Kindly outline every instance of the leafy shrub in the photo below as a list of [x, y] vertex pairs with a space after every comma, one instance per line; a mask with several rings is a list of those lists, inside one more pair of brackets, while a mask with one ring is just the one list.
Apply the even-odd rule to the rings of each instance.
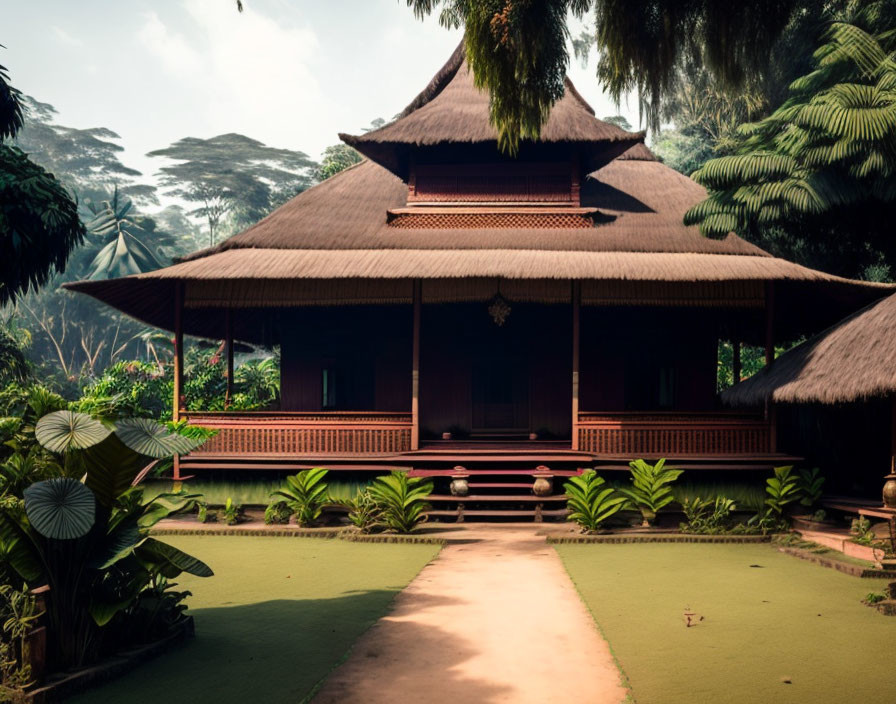
[[793, 466], [775, 467], [774, 476], [766, 480], [766, 496], [765, 504], [769, 513], [780, 522], [782, 520], [785, 507], [800, 498], [799, 485], [799, 478], [793, 474]]
[[826, 479], [821, 475], [820, 470], [816, 467], [811, 470], [805, 469], [800, 471], [799, 476], [799, 488], [800, 495], [799, 504], [810, 509], [817, 505], [823, 494], [823, 487]]
[[0, 635], [0, 701], [26, 701], [23, 691], [33, 683], [28, 636], [37, 624], [37, 619], [44, 614], [38, 610], [36, 598], [25, 585], [20, 591], [7, 584], [2, 584], [0, 588], [0, 623], [2, 623], [2, 635]]
[[228, 497], [221, 511], [225, 523], [230, 526], [235, 525], [243, 519], [243, 506], [235, 503], [231, 497]]
[[209, 511], [207, 503], [201, 500], [198, 504], [197, 520], [201, 523], [209, 523], [217, 521], [217, 513], [213, 511]]
[[862, 602], [868, 605], [873, 605], [879, 603], [887, 598], [886, 594], [878, 592], [869, 592], [865, 597]]
[[621, 495], [593, 470], [589, 469], [580, 476], [571, 477], [564, 485], [564, 490], [568, 498], [567, 504], [569, 511], [567, 520], [574, 521], [580, 525], [584, 531], [590, 532], [598, 530], [603, 522], [620, 511], [628, 501], [627, 497]]
[[631, 486], [620, 488], [619, 492], [629, 499], [630, 503], [641, 512], [644, 526], [652, 525], [658, 511], [675, 500], [670, 485], [682, 474], [682, 470], [665, 467], [665, 459], [658, 460], [653, 466], [641, 459], [630, 462], [631, 474]]
[[433, 483], [418, 477], [412, 478], [404, 471], [393, 471], [388, 475], [377, 477], [371, 485], [369, 491], [376, 504], [380, 514], [378, 521], [385, 529], [401, 533], [411, 533], [425, 518], [425, 512], [428, 507], [426, 499], [433, 489]]
[[285, 501], [280, 501], [272, 500], [265, 509], [264, 516], [264, 522], [269, 525], [274, 524], [287, 524], [292, 513]]
[[681, 503], [687, 521], [680, 526], [682, 532], [701, 534], [718, 534], [728, 532], [733, 528], [730, 526], [731, 512], [737, 509], [734, 500], [723, 497], [718, 497], [714, 500], [695, 497], [691, 499], [686, 499]]
[[869, 545], [874, 541], [874, 535], [871, 522], [867, 517], [860, 517], [852, 520], [851, 523], [850, 532], [853, 536], [853, 541], [860, 544]]
[[272, 497], [281, 497], [295, 516], [299, 526], [306, 526], [313, 524], [320, 516], [323, 507], [328, 501], [327, 485], [324, 480], [329, 470], [322, 468], [312, 468], [287, 477], [284, 485], [273, 493]]
[[341, 503], [349, 509], [348, 518], [351, 523], [363, 533], [367, 533], [371, 532], [380, 525], [381, 513], [376, 501], [368, 488], [358, 493], [352, 498], [342, 500]]

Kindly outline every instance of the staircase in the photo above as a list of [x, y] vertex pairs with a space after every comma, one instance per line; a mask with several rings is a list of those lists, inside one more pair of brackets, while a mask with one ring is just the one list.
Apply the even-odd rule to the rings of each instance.
[[564, 480], [579, 473], [578, 468], [567, 466], [560, 468], [522, 463], [518, 466], [506, 466], [512, 463], [495, 463], [485, 456], [463, 466], [416, 468], [409, 471], [410, 476], [430, 478], [434, 483], [434, 489], [428, 500], [432, 507], [428, 514], [431, 519], [462, 521], [469, 519], [480, 520], [520, 520], [531, 519], [538, 522], [548, 519], [563, 519], [567, 515], [566, 498], [561, 486]]

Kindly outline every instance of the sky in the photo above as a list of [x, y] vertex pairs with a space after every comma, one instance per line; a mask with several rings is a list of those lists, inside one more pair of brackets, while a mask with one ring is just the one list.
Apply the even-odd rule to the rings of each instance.
[[[26, 3], [3, 0], [0, 63], [8, 69], [12, 84], [25, 93], [57, 107], [59, 124], [81, 128], [105, 126], [120, 134], [124, 163], [151, 177], [164, 162], [144, 155], [186, 136], [205, 138], [236, 131], [275, 147], [300, 150], [317, 160], [326, 146], [338, 142], [337, 132], [358, 133], [374, 119], [394, 117], [429, 81], [460, 41], [461, 31], [443, 29], [435, 16], [419, 21], [403, 0], [243, 0], [245, 12], [237, 13], [235, 0], [30, 0]], [[586, 68], [573, 61], [568, 74], [599, 116], [622, 114], [638, 127], [637, 103], [632, 99], [618, 107], [599, 89], [593, 58]]]

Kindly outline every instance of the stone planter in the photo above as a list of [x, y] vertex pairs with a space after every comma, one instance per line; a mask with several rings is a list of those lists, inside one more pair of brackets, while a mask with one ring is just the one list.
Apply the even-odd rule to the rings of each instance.
[[887, 508], [896, 508], [896, 474], [891, 473], [885, 476], [886, 480], [882, 493], [884, 506]]
[[552, 495], [553, 491], [553, 476], [548, 473], [541, 473], [534, 475], [535, 477], [532, 488], [533, 493], [537, 496], [544, 497]]
[[468, 475], [454, 475], [450, 484], [450, 492], [452, 496], [463, 497], [467, 496], [469, 494]]

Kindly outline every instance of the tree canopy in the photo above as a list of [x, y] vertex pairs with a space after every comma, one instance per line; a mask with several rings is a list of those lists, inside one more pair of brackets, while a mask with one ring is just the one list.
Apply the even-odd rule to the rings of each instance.
[[812, 70], [791, 84], [789, 98], [767, 118], [742, 127], [743, 141], [735, 154], [711, 160], [693, 176], [710, 190], [709, 198], [689, 211], [685, 222], [699, 225], [704, 234], [722, 237], [732, 230], [778, 249], [778, 253], [805, 260], [823, 258], [841, 274], [869, 276], [883, 264], [896, 264], [896, 242], [891, 233], [896, 206], [896, 1], [882, 0], [869, 3], [851, 3], [842, 19], [831, 23], [813, 57]]
[[29, 96], [24, 96], [25, 119], [24, 126], [16, 136], [16, 144], [35, 161], [62, 179], [77, 195], [80, 200], [101, 200], [116, 187], [134, 201], [147, 205], [158, 204], [155, 185], [138, 182], [141, 172], [126, 165], [119, 159], [124, 148], [114, 140], [121, 139], [117, 133], [105, 127], [77, 128], [60, 125], [55, 122], [56, 110], [53, 105], [39, 101]]
[[447, 27], [464, 27], [467, 56], [478, 86], [490, 92], [492, 121], [498, 130], [501, 147], [513, 152], [521, 138], [537, 138], [554, 102], [563, 96], [565, 74], [569, 62], [567, 21], [570, 14], [580, 18], [593, 10], [595, 22], [594, 42], [599, 56], [597, 77], [616, 100], [628, 91], [638, 90], [651, 128], [660, 122], [660, 99], [671, 87], [682, 57], [687, 56], [705, 66], [725, 84], [736, 85], [765, 64], [771, 47], [801, 6], [816, 4], [809, 0], [760, 0], [737, 3], [714, 0], [555, 0], [512, 2], [505, 0], [407, 0], [407, 4], [421, 18], [440, 8], [440, 22]]
[[22, 293], [47, 281], [54, 271], [63, 271], [71, 252], [84, 238], [84, 228], [78, 216], [76, 204], [64, 187], [53, 175], [35, 163], [20, 149], [9, 144], [8, 140], [16, 136], [23, 124], [22, 96], [10, 83], [5, 69], [0, 66], [0, 275], [3, 283], [0, 287], [0, 303], [6, 303]]
[[189, 214], [205, 217], [209, 228], [209, 245], [214, 244], [223, 219], [229, 213], [233, 214], [237, 225], [251, 224], [267, 214], [277, 202], [296, 194], [312, 184], [315, 164], [304, 152], [269, 147], [258, 141], [237, 133], [229, 133], [206, 139], [187, 137], [165, 148], [152, 151], [147, 156], [167, 158], [177, 163], [161, 167], [161, 183], [168, 188], [167, 194], [198, 204]]

